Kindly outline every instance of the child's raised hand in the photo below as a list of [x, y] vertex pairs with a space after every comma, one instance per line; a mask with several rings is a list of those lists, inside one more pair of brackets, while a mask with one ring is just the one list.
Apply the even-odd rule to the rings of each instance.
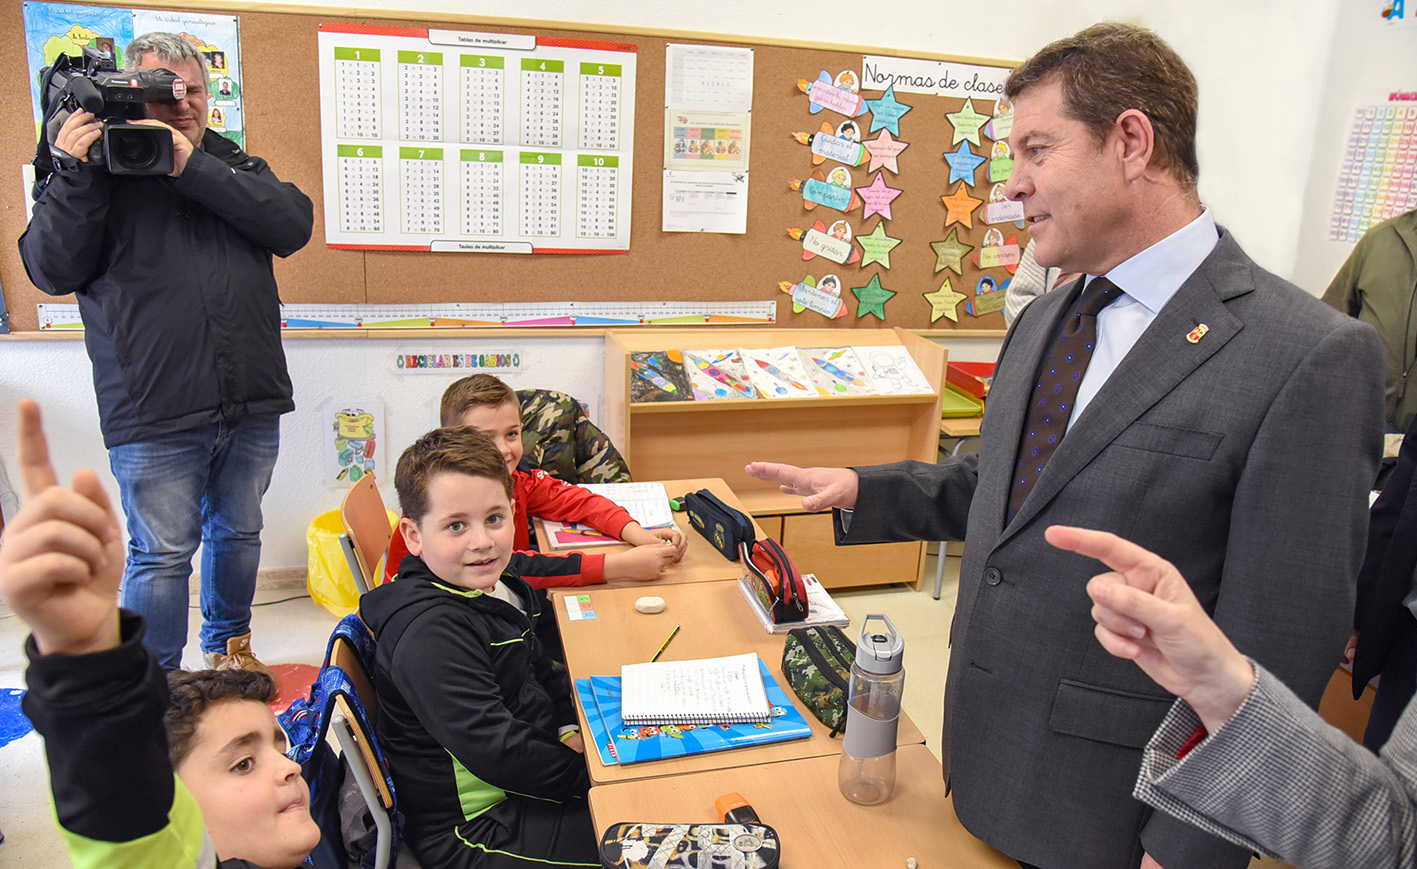
[[25, 503], [0, 537], [0, 590], [13, 610], [30, 626], [40, 653], [82, 654], [112, 648], [120, 644], [117, 597], [124, 566], [124, 544], [116, 514], [96, 474], [88, 469], [77, 473], [69, 490], [59, 486], [50, 458], [36, 402], [23, 399], [18, 407], [17, 456]]
[[649, 544], [637, 546], [627, 551], [606, 554], [604, 573], [607, 580], [620, 579], [630, 579], [640, 581], [648, 581], [657, 579], [665, 568], [676, 560], [675, 549], [672, 545], [657, 541]]

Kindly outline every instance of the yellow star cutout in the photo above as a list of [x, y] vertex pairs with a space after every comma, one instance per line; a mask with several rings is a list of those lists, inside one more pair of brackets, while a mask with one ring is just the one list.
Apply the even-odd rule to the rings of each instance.
[[946, 227], [954, 223], [959, 223], [972, 230], [972, 216], [974, 211], [983, 204], [983, 200], [971, 197], [966, 182], [960, 182], [953, 193], [940, 198], [947, 208]]
[[931, 324], [943, 316], [956, 323], [960, 321], [957, 306], [969, 297], [964, 294], [957, 292], [953, 289], [951, 279], [947, 277], [941, 287], [936, 291], [924, 294], [924, 298], [931, 303]]

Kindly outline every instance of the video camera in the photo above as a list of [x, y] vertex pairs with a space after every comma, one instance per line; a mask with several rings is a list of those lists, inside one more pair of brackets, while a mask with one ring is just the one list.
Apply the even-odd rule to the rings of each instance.
[[62, 125], [74, 111], [83, 110], [91, 113], [103, 123], [102, 135], [89, 151], [89, 161], [115, 175], [168, 175], [174, 169], [174, 151], [170, 130], [128, 122], [146, 117], [146, 102], [177, 103], [186, 97], [186, 81], [167, 69], [126, 72], [118, 70], [111, 53], [86, 46], [80, 59], [63, 53], [41, 72], [41, 92], [45, 123], [45, 136], [36, 159], [38, 169], [42, 158], [50, 159], [49, 148]]

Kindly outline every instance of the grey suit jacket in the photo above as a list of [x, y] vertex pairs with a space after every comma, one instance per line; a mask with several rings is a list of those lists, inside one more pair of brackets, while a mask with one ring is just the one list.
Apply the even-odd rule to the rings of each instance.
[[[1004, 343], [987, 405], [979, 454], [930, 465], [909, 462], [860, 469], [860, 496], [844, 542], [916, 539], [965, 539], [945, 704], [946, 767], [959, 817], [972, 833], [1016, 859], [1047, 867], [1117, 867], [1138, 864], [1143, 848], [1168, 869], [1244, 866], [1242, 851], [1150, 810], [1130, 797], [1143, 748], [1173, 702], [1132, 663], [1111, 657], [1095, 640], [1085, 584], [1102, 566], [1046, 544], [1043, 529], [1059, 523], [1108, 530], [1168, 557], [1190, 581], [1199, 599], [1236, 644], [1315, 705], [1343, 649], [1366, 532], [1367, 496], [1379, 458], [1384, 367], [1377, 334], [1256, 266], [1224, 231], [1216, 248], [1163, 309], [1073, 425], [1014, 520], [1004, 525], [1010, 483], [1028, 400], [1039, 364], [1080, 284], [1040, 297], [1023, 311]], [[1209, 331], [1193, 344], [1186, 337], [1200, 323]]]
[[1200, 720], [1185, 702], [1178, 701], [1149, 745], [1135, 791], [1138, 799], [1236, 843], [1302, 867], [1417, 867], [1417, 701], [1410, 702], [1381, 753], [1381, 759], [1327, 723], [1263, 668], [1258, 668], [1255, 688], [1233, 717], [1178, 762], [1177, 753], [1195, 731]]

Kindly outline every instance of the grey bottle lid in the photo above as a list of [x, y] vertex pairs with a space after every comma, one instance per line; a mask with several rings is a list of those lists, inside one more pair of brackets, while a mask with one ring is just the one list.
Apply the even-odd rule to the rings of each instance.
[[[856, 665], [863, 671], [877, 675], [889, 675], [899, 672], [903, 667], [903, 656], [904, 648], [903, 639], [888, 617], [883, 614], [868, 614], [863, 621], [856, 649]], [[888, 633], [870, 629], [872, 620], [878, 620], [884, 623]]]

